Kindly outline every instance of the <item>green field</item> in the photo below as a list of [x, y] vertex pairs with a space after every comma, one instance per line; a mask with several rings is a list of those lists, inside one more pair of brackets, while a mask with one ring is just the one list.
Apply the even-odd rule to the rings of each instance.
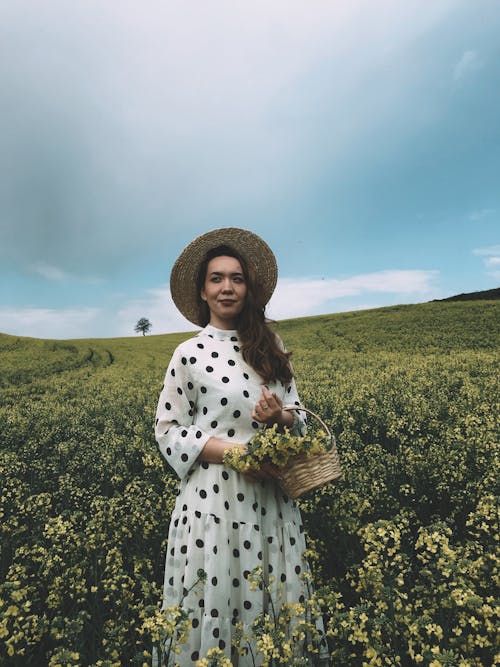
[[[302, 403], [322, 415], [337, 436], [346, 479], [300, 501], [309, 538], [316, 585], [321, 594], [333, 665], [499, 666], [499, 450], [498, 446], [500, 301], [457, 301], [401, 306], [285, 321], [275, 325], [290, 350]], [[170, 353], [190, 333], [129, 338], [52, 341], [0, 335], [0, 534], [0, 664], [5, 666], [90, 665], [105, 667], [147, 664], [152, 638], [150, 620], [160, 600], [169, 516], [174, 501], [176, 481], [159, 454], [153, 436], [154, 412]]]

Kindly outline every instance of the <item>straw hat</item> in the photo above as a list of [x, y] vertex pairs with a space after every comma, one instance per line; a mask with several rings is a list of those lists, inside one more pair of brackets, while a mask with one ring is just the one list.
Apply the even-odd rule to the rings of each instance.
[[239, 228], [229, 227], [210, 231], [194, 239], [184, 250], [178, 258], [173, 266], [170, 278], [170, 288], [173, 301], [181, 313], [190, 321], [197, 325], [202, 326], [199, 320], [199, 296], [196, 284], [196, 279], [200, 266], [208, 251], [221, 245], [229, 246], [239, 253], [249, 265], [253, 267], [260, 286], [265, 304], [269, 301], [275, 288], [277, 280], [277, 265], [275, 256], [269, 246], [255, 233]]

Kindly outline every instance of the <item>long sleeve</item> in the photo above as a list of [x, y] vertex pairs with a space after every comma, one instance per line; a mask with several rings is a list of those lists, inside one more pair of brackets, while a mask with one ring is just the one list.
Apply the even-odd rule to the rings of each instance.
[[182, 354], [182, 349], [177, 348], [174, 352], [166, 373], [164, 384], [159, 398], [156, 415], [155, 430], [155, 435], [160, 451], [180, 479], [184, 478], [199, 455], [210, 436], [194, 423], [197, 398], [197, 384], [191, 374], [189, 359]]
[[[290, 382], [285, 384], [285, 395], [283, 401], [284, 405], [288, 407], [291, 406], [300, 406], [301, 404], [294, 377], [293, 376]], [[291, 429], [291, 433], [296, 436], [304, 436], [307, 429], [307, 418], [305, 412], [294, 411], [293, 414], [295, 415], [293, 425]], [[286, 352], [286, 348], [280, 336], [276, 334], [277, 341], [282, 350]]]
[[[301, 405], [296, 386], [294, 378], [292, 378], [291, 382], [285, 385], [286, 390], [284, 402], [285, 407], [294, 406], [298, 407]], [[291, 433], [296, 436], [305, 436], [307, 428], [306, 416], [306, 412], [292, 411], [295, 416], [292, 428], [291, 429]]]

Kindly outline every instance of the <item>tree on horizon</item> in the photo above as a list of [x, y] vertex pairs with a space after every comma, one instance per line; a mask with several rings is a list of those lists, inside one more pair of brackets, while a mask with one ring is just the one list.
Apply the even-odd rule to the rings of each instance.
[[139, 333], [140, 332], [142, 332], [143, 336], [148, 332], [152, 326], [151, 322], [147, 318], [141, 317], [138, 321], [135, 327], [135, 331]]

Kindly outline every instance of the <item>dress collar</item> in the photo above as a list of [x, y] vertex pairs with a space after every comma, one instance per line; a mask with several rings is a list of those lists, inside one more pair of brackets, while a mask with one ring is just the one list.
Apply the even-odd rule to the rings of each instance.
[[213, 338], [221, 341], [230, 340], [236, 341], [239, 340], [238, 333], [237, 329], [227, 330], [223, 329], [219, 329], [209, 324], [199, 333], [202, 334], [207, 335]]

